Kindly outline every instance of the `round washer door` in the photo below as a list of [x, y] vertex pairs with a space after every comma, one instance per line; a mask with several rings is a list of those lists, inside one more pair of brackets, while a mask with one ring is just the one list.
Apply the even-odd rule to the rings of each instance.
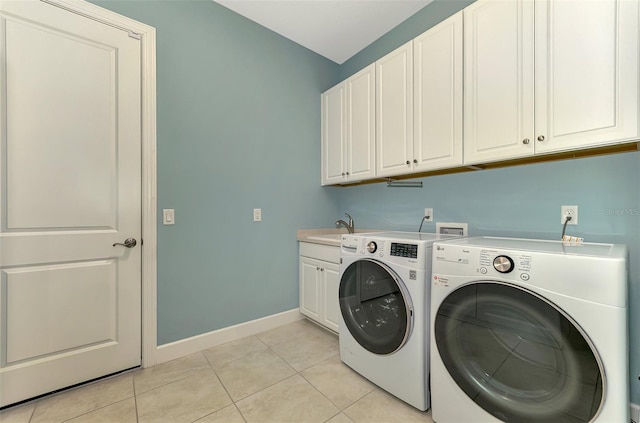
[[342, 274], [339, 290], [339, 301], [341, 313], [347, 328], [355, 340], [365, 349], [376, 354], [390, 354], [400, 349], [406, 342], [411, 332], [413, 320], [412, 304], [406, 288], [394, 271], [384, 264], [375, 260], [363, 259], [350, 264]]
[[486, 411], [502, 421], [535, 422], [589, 422], [596, 416], [603, 402], [605, 381], [601, 361], [590, 341], [579, 326], [553, 304], [523, 288], [492, 281], [482, 281], [456, 289], [443, 302], [439, 308], [434, 321], [434, 334], [439, 355], [450, 375], [467, 396]]

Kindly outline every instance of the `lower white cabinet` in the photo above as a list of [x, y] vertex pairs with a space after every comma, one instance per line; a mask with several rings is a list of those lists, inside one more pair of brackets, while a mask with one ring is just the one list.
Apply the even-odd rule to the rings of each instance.
[[338, 298], [339, 280], [339, 247], [310, 243], [300, 242], [299, 271], [300, 312], [307, 317], [338, 333], [339, 312], [340, 313]]

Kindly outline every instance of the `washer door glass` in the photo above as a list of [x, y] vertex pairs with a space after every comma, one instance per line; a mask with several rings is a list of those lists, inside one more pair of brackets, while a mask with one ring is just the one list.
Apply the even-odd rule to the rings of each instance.
[[597, 415], [603, 401], [603, 373], [601, 364], [590, 341], [579, 327], [553, 305], [535, 294], [521, 288], [496, 282], [479, 282], [458, 289], [449, 295], [441, 305], [435, 317], [434, 332], [438, 352], [451, 376], [462, 390], [479, 406], [502, 421], [535, 422], [589, 422]]
[[355, 262], [348, 266], [343, 273], [340, 283], [339, 292], [339, 298], [340, 308], [346, 327], [357, 342], [368, 351], [378, 354], [390, 354], [401, 348], [406, 342], [411, 331], [412, 323], [412, 307], [405, 289], [398, 277], [388, 266], [373, 260], [364, 259]]

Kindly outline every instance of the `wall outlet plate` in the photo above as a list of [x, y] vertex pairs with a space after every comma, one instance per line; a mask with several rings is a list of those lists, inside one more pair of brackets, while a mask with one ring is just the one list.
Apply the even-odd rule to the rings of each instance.
[[253, 211], [253, 220], [254, 222], [258, 222], [262, 221], [262, 210], [259, 208], [254, 208]]
[[566, 224], [571, 225], [578, 225], [578, 205], [561, 205], [561, 224], [565, 225], [564, 224], [568, 216], [572, 219]]
[[163, 209], [163, 225], [174, 225], [175, 223], [175, 210], [173, 209]]
[[429, 216], [425, 221], [433, 221], [434, 218], [433, 213], [433, 208], [425, 208], [424, 211], [424, 217]]
[[468, 236], [468, 224], [466, 223], [436, 222], [436, 233], [438, 234], [447, 235]]

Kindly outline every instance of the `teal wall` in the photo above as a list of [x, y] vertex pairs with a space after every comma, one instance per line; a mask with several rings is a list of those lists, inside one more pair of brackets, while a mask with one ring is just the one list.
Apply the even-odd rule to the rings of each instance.
[[[634, 211], [640, 210], [640, 152], [423, 178], [424, 189], [386, 188], [385, 183], [351, 187], [320, 187], [320, 93], [471, 3], [471, 0], [436, 0], [340, 67], [210, 1], [93, 1], [97, 4], [157, 28], [158, 83], [158, 208], [176, 208], [176, 226], [158, 226], [158, 344], [162, 344], [298, 307], [296, 229], [328, 227], [346, 211], [353, 215], [358, 227], [416, 231], [425, 207], [434, 207], [436, 221], [468, 222], [472, 236], [484, 234], [556, 239], [560, 235], [559, 205], [579, 204], [580, 224], [567, 230], [590, 241], [626, 243], [630, 252], [630, 373], [632, 401], [640, 404], [640, 282], [638, 265], [640, 252], [640, 218]], [[252, 223], [250, 213], [255, 206], [263, 208], [263, 223]], [[436, 225], [429, 223], [422, 230], [433, 231]]]
[[[157, 28], [157, 115], [158, 215], [165, 208], [176, 208], [176, 226], [158, 226], [158, 345], [164, 344], [298, 307], [298, 274], [296, 232], [299, 228], [330, 227], [340, 213], [333, 190], [320, 188], [320, 93], [335, 83], [338, 76], [338, 65], [246, 19], [211, 1], [94, 1], [97, 4]], [[252, 208], [263, 208], [263, 221], [257, 224], [252, 221]]]

